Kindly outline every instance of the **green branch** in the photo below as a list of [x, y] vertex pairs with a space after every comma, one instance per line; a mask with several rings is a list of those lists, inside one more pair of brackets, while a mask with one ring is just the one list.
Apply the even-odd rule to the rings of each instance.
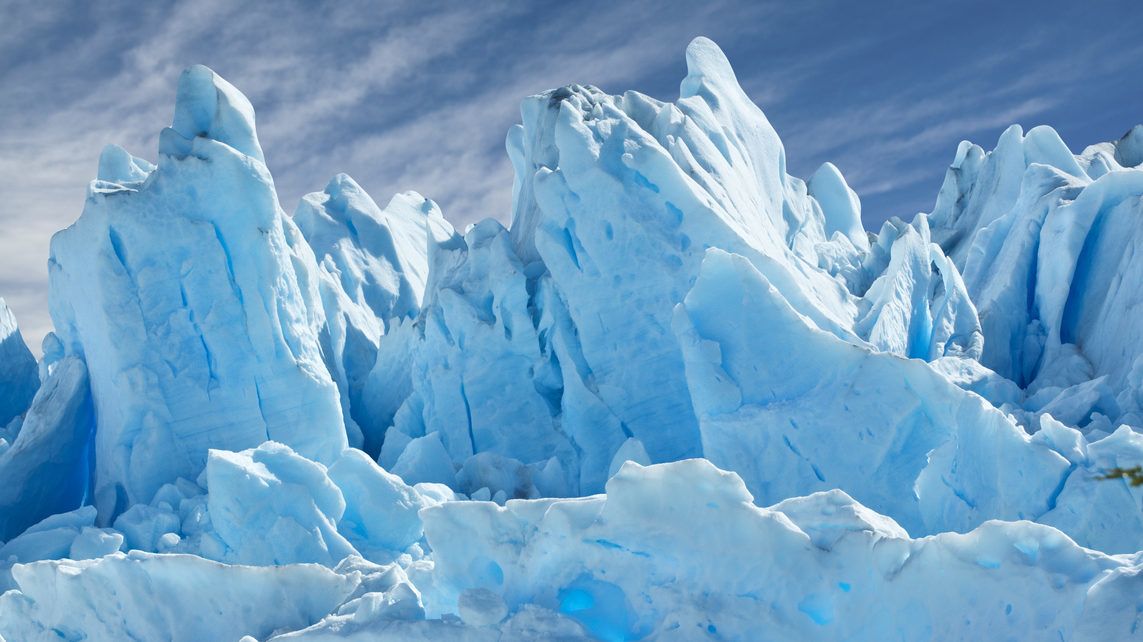
[[1131, 468], [1125, 468], [1116, 467], [1111, 469], [1097, 479], [1105, 480], [1118, 479], [1124, 479], [1133, 487], [1143, 486], [1143, 466], [1136, 466]]

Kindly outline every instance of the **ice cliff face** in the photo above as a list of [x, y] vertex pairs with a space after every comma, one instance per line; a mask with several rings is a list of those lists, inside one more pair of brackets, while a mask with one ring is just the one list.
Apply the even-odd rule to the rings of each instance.
[[[1138, 220], [1143, 204], [1143, 172], [1139, 172], [1139, 149], [1143, 128], [1136, 127], [1118, 142], [1092, 146], [1074, 156], [1050, 127], [1036, 127], [1025, 134], [1015, 125], [1002, 135], [995, 149], [987, 154], [978, 146], [962, 143], [949, 170], [930, 219], [933, 235], [963, 271], [967, 291], [979, 310], [985, 341], [981, 363], [1026, 388], [1031, 409], [1038, 410], [1056, 402], [1055, 415], [1067, 414], [1066, 421], [1108, 429], [1120, 420], [1138, 426], [1141, 417], [1137, 393], [1143, 372], [1141, 333], [1134, 312], [1139, 300], [1141, 272], [1133, 258], [1142, 239]], [[1083, 402], [1067, 403], [1060, 393], [1084, 385]]]
[[[535, 467], [557, 466], [570, 494], [600, 491], [619, 446], [634, 439], [654, 462], [702, 455], [699, 425], [688, 390], [679, 344], [671, 330], [672, 311], [694, 284], [707, 248], [716, 247], [744, 256], [774, 284], [799, 314], [840, 339], [906, 356], [930, 359], [950, 354], [978, 357], [981, 347], [979, 321], [959, 275], [922, 226], [887, 242], [888, 261], [862, 263], [869, 246], [860, 225], [858, 200], [832, 165], [818, 171], [809, 185], [786, 173], [783, 145], [761, 111], [743, 94], [724, 55], [709, 41], [696, 41], [688, 51], [688, 72], [676, 104], [663, 103], [634, 92], [610, 97], [591, 87], [567, 87], [524, 101], [523, 124], [510, 131], [507, 146], [516, 171], [514, 217], [508, 232], [491, 222], [478, 225], [440, 266], [439, 291], [427, 294], [426, 316], [408, 336], [413, 360], [411, 394], [394, 412], [383, 463], [397, 466], [403, 444], [435, 439], [455, 467], [482, 450]], [[378, 360], [378, 376], [391, 378], [385, 356]]]
[[306, 195], [297, 209], [293, 220], [318, 259], [318, 288], [326, 320], [319, 339], [329, 370], [338, 384], [351, 445], [377, 451], [383, 433], [361, 433], [360, 421], [371, 427], [362, 397], [368, 376], [375, 363], [380, 339], [393, 324], [415, 317], [420, 311], [428, 275], [429, 244], [449, 243], [456, 235], [433, 202], [411, 191], [394, 197], [383, 211], [349, 176], [342, 174], [332, 179], [323, 192]]
[[701, 639], [873, 639], [980, 638], [1127, 639], [1136, 634], [1140, 559], [1143, 542], [1143, 491], [1102, 474], [1143, 463], [1143, 364], [1133, 312], [1143, 272], [1134, 256], [1143, 204], [1143, 128], [1076, 156], [1047, 128], [1007, 131], [993, 153], [962, 143], [931, 214], [891, 220], [874, 236], [862, 230], [860, 200], [834, 165], [824, 164], [807, 182], [787, 174], [783, 145], [713, 42], [695, 39], [676, 103], [574, 85], [527, 98], [505, 144], [515, 170], [512, 222], [483, 221], [458, 234], [433, 202], [410, 191], [380, 207], [348, 176], [338, 175], [286, 217], [277, 202], [246, 97], [205, 67], [190, 68], [180, 80], [173, 125], [161, 134], [158, 166], [108, 146], [79, 221], [54, 237], [50, 265], [53, 321], [38, 371], [5, 307], [0, 317], [0, 588], [0, 634], [8, 639]]
[[325, 318], [318, 291], [316, 259], [293, 223], [281, 211], [255, 135], [253, 110], [244, 96], [208, 69], [194, 66], [180, 78], [174, 125], [161, 133], [159, 167], [127, 157], [121, 149], [107, 148], [80, 220], [53, 238], [50, 261], [51, 313], [65, 354], [79, 356], [87, 363], [98, 424], [94, 445], [96, 464], [93, 500], [105, 521], [135, 503], [148, 501], [163, 483], [197, 476], [211, 447], [242, 449], [276, 438], [321, 461], [330, 461], [347, 443], [337, 389], [323, 361], [319, 338]]

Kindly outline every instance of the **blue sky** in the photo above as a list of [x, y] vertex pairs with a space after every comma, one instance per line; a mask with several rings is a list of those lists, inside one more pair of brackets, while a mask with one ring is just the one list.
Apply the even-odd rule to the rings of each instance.
[[302, 194], [319, 189], [338, 171], [352, 174], [383, 206], [393, 192], [415, 189], [438, 202], [458, 227], [485, 217], [507, 218], [512, 178], [502, 142], [524, 96], [567, 83], [593, 84], [615, 94], [630, 88], [671, 101], [685, 72], [684, 48], [693, 36], [708, 35], [724, 48], [746, 90], [763, 109], [785, 142], [790, 171], [805, 178], [825, 160], [836, 163], [862, 198], [867, 227], [876, 229], [884, 218], [929, 210], [958, 142], [966, 138], [990, 148], [1009, 123], [1054, 125], [1076, 153], [1089, 144], [1114, 139], [1143, 119], [1143, 2], [1128, 2], [583, 2], [241, 3], [213, 0], [189, 2], [68, 2], [0, 0], [0, 293], [14, 309], [34, 350], [47, 329], [46, 262], [50, 235], [77, 218], [102, 145], [113, 142], [154, 161], [158, 131], [171, 120], [175, 83], [182, 68], [194, 63], [208, 64], [247, 94], [257, 110], [260, 137], [284, 208], [290, 212]]

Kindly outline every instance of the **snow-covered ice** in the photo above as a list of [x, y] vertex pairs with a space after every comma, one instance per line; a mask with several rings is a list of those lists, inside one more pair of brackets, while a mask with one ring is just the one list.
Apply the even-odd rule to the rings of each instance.
[[759, 508], [737, 474], [721, 471], [702, 459], [644, 468], [630, 463], [608, 482], [607, 495], [574, 500], [511, 501], [505, 508], [478, 502], [458, 502], [425, 510], [426, 534], [437, 564], [432, 588], [424, 592], [428, 612], [451, 612], [475, 589], [501, 596], [510, 613], [531, 603], [572, 617], [598, 639], [756, 639], [759, 631], [774, 640], [843, 639], [995, 639], [1010, 636], [1023, 639], [1082, 638], [1094, 630], [1110, 639], [1129, 639], [1135, 625], [1139, 563], [1085, 550], [1054, 529], [1026, 522], [988, 522], [965, 534], [949, 533], [913, 540], [894, 521], [870, 511], [840, 491], [828, 491]]

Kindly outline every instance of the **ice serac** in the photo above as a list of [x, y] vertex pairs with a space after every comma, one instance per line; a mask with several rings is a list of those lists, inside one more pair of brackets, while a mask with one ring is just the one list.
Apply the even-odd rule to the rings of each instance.
[[420, 311], [428, 278], [428, 244], [449, 243], [455, 234], [435, 203], [411, 191], [397, 195], [381, 210], [351, 177], [341, 174], [331, 180], [324, 191], [305, 195], [292, 217], [318, 261], [319, 289], [326, 320], [320, 336], [328, 367], [339, 387], [351, 444], [377, 453], [387, 422], [375, 421], [362, 397], [370, 372], [376, 363], [379, 341], [392, 325], [416, 316]]
[[1090, 407], [1075, 420], [1082, 425], [1091, 422], [1093, 410], [1113, 422], [1142, 423], [1132, 375], [1143, 354], [1143, 336], [1134, 320], [1143, 273], [1134, 257], [1143, 238], [1137, 221], [1143, 213], [1143, 171], [1132, 164], [1139, 128], [1134, 129], [1115, 144], [1092, 145], [1079, 155], [1073, 155], [1050, 127], [1036, 127], [1025, 135], [1015, 126], [1004, 133], [993, 152], [984, 153], [979, 147], [962, 142], [930, 218], [934, 237], [962, 268], [965, 285], [979, 312], [984, 338], [983, 364], [1027, 389], [1029, 410], [1036, 411], [1061, 392], [1075, 386], [1101, 380], [1114, 403]]
[[[415, 328], [419, 344], [411, 356], [412, 390], [394, 419], [394, 439], [399, 433], [410, 438], [439, 439], [457, 468], [477, 452], [490, 452], [525, 463], [544, 462], [554, 457], [570, 466], [574, 463], [574, 448], [558, 427], [559, 383], [552, 374], [545, 386], [544, 371], [551, 368], [531, 314], [528, 278], [501, 224], [487, 219], [471, 228], [459, 247], [439, 253], [435, 266], [445, 269], [426, 299], [425, 309]], [[452, 475], [446, 469], [444, 476], [414, 477], [414, 481], [452, 482]], [[394, 468], [417, 476], [409, 467], [412, 453]]]
[[[884, 226], [879, 242], [889, 246], [888, 261], [880, 275], [875, 278], [859, 303], [859, 316], [855, 324], [856, 332], [878, 349], [900, 355], [929, 361], [946, 356], [958, 356], [977, 360], [983, 351], [983, 337], [977, 313], [958, 271], [939, 247], [931, 243], [929, 228], [922, 216], [914, 225]], [[877, 263], [876, 256], [869, 255], [866, 269]]]
[[180, 156], [194, 153], [194, 140], [202, 138], [218, 141], [244, 156], [265, 164], [265, 160], [256, 134], [254, 109], [248, 99], [230, 83], [203, 65], [195, 65], [185, 70], [180, 78], [177, 90], [175, 111], [172, 126], [161, 133], [160, 154]]
[[859, 197], [848, 185], [837, 167], [828, 161], [818, 169], [807, 183], [808, 193], [819, 203], [824, 219], [824, 233], [831, 238], [835, 232], [844, 235], [856, 248], [869, 250], [868, 236], [861, 222], [861, 209]]
[[73, 510], [87, 502], [91, 491], [92, 462], [91, 441], [95, 418], [90, 394], [88, 373], [81, 359], [69, 357], [56, 365], [37, 393], [17, 435], [10, 447], [0, 454], [0, 541], [9, 540], [34, 524], [52, 515]]
[[929, 217], [935, 239], [963, 271], [976, 233], [1009, 212], [1023, 191], [1021, 186], [1023, 174], [1034, 164], [1054, 166], [1064, 173], [1076, 177], [1087, 175], [1055, 131], [1048, 127], [1036, 127], [1025, 134], [1020, 126], [1014, 124], [1002, 134], [994, 150], [987, 153], [980, 147], [965, 141], [961, 143], [946, 175], [933, 210]]
[[[814, 325], [842, 339], [861, 344], [859, 315], [870, 329], [883, 319], [873, 343], [880, 349], [927, 359], [980, 353], [978, 321], [954, 266], [920, 232], [896, 244], [901, 257], [890, 265], [888, 243], [881, 261], [862, 262], [869, 241], [859, 227], [859, 203], [834, 167], [819, 171], [814, 188], [786, 173], [783, 145], [761, 111], [745, 96], [721, 50], [701, 37], [688, 48], [688, 71], [677, 103], [664, 103], [634, 92], [612, 97], [595, 88], [573, 85], [528, 98], [521, 107], [523, 123], [510, 131], [506, 145], [515, 170], [513, 218], [507, 233], [495, 221], [476, 225], [461, 245], [437, 253], [421, 317], [384, 340], [368, 387], [375, 422], [392, 425], [380, 458], [384, 465], [396, 464], [405, 445], [435, 434], [458, 469], [475, 453], [489, 451], [534, 467], [555, 458], [565, 474], [570, 493], [600, 491], [618, 448], [634, 438], [652, 462], [701, 455], [699, 430], [687, 388], [679, 346], [670, 329], [671, 311], [696, 280], [706, 248], [719, 247], [746, 257]], [[411, 369], [409, 382], [383, 389], [372, 382]], [[860, 298], [887, 269], [892, 271], [869, 303]], [[896, 336], [901, 315], [909, 329]]]
[[174, 125], [161, 134], [159, 167], [123, 158], [121, 150], [105, 153], [104, 171], [118, 170], [92, 183], [82, 217], [53, 238], [49, 264], [51, 313], [63, 352], [86, 360], [96, 414], [94, 502], [105, 522], [135, 503], [148, 502], [159, 487], [180, 477], [194, 479], [203, 468], [209, 448], [244, 449], [274, 438], [319, 461], [332, 461], [347, 444], [337, 389], [323, 361], [319, 337], [324, 321], [313, 253], [280, 208], [255, 135], [253, 111], [242, 94], [205, 67], [192, 67], [181, 76]]
[[491, 604], [499, 597], [511, 612], [528, 605], [551, 609], [577, 621], [596, 639], [754, 639], [761, 629], [773, 640], [842, 639], [927, 639], [937, 630], [943, 639], [1051, 638], [1074, 639], [1078, 630], [1098, 635], [1094, 639], [1130, 639], [1133, 617], [1106, 617], [1118, 605], [1136, 603], [1138, 561], [1126, 556], [1115, 558], [1081, 548], [1056, 529], [1036, 524], [989, 522], [968, 533], [912, 539], [892, 520], [866, 510], [842, 492], [821, 493], [761, 509], [737, 475], [718, 470], [707, 461], [693, 460], [646, 467], [628, 463], [607, 484], [607, 495], [573, 500], [511, 500], [505, 508], [482, 502], [456, 502], [424, 510], [426, 534], [436, 558], [434, 585], [424, 593], [427, 613], [454, 612], [467, 596], [479, 593]]
[[[696, 40], [688, 56], [689, 72], [677, 106], [634, 93], [610, 97], [593, 88], [573, 86], [530, 98], [521, 107], [523, 122], [506, 140], [515, 170], [513, 218], [509, 233], [493, 222], [473, 227], [465, 246], [432, 265], [439, 274], [427, 293], [424, 317], [410, 333], [418, 348], [393, 355], [393, 362], [415, 353], [410, 396], [391, 412], [397, 441], [405, 442], [435, 432], [458, 467], [476, 451], [489, 450], [531, 466], [555, 457], [566, 472], [573, 491], [600, 490], [616, 451], [627, 439], [638, 439], [652, 461], [700, 455], [694, 412], [690, 407], [678, 347], [670, 332], [670, 312], [693, 280], [705, 246], [734, 247], [755, 257], [790, 288], [808, 291], [797, 302], [825, 326], [847, 335], [856, 309], [845, 288], [818, 267], [813, 243], [826, 241], [820, 217], [800, 180], [785, 175], [782, 145], [762, 113], [746, 99], [723, 55], [707, 40]], [[377, 371], [394, 371], [387, 356], [378, 359]], [[504, 440], [518, 425], [528, 439]]]
[[14, 315], [3, 299], [0, 297], [0, 437], [7, 435], [4, 429], [28, 409], [39, 385], [36, 360], [29, 350], [20, 332]]
[[[1010, 418], [977, 395], [962, 391], [925, 363], [847, 343], [808, 324], [746, 259], [711, 249], [695, 286], [676, 311], [675, 328], [684, 352], [691, 395], [700, 418], [704, 455], [718, 466], [737, 472], [760, 502], [769, 502], [839, 487], [865, 505], [896, 520], [914, 535], [973, 529], [988, 519], [1036, 520], [1061, 507], [1085, 501], [1062, 486], [1079, 467], [1081, 478], [1094, 476], [1102, 468], [1090, 459], [1070, 461], [1056, 441], [1033, 439]], [[1064, 509], [1057, 511], [1051, 522], [1081, 543], [1106, 540], [1101, 527]], [[1098, 508], [1106, 516], [1135, 510], [1137, 499], [1118, 495]], [[1143, 530], [1127, 523], [1116, 552], [1143, 544]], [[1136, 444], [1114, 449], [1126, 459], [1143, 454]], [[1085, 448], [1087, 442], [1076, 431], [1068, 429]], [[760, 332], [768, 341], [755, 341]]]
[[370, 309], [385, 324], [391, 319], [413, 317], [420, 310], [428, 277], [428, 243], [446, 241], [453, 236], [453, 231], [435, 203], [414, 192], [395, 195], [384, 209], [378, 207], [367, 193], [349, 176], [340, 173], [330, 181], [323, 192], [306, 194], [293, 217], [308, 242], [330, 273], [338, 278], [342, 288], [358, 306]]

